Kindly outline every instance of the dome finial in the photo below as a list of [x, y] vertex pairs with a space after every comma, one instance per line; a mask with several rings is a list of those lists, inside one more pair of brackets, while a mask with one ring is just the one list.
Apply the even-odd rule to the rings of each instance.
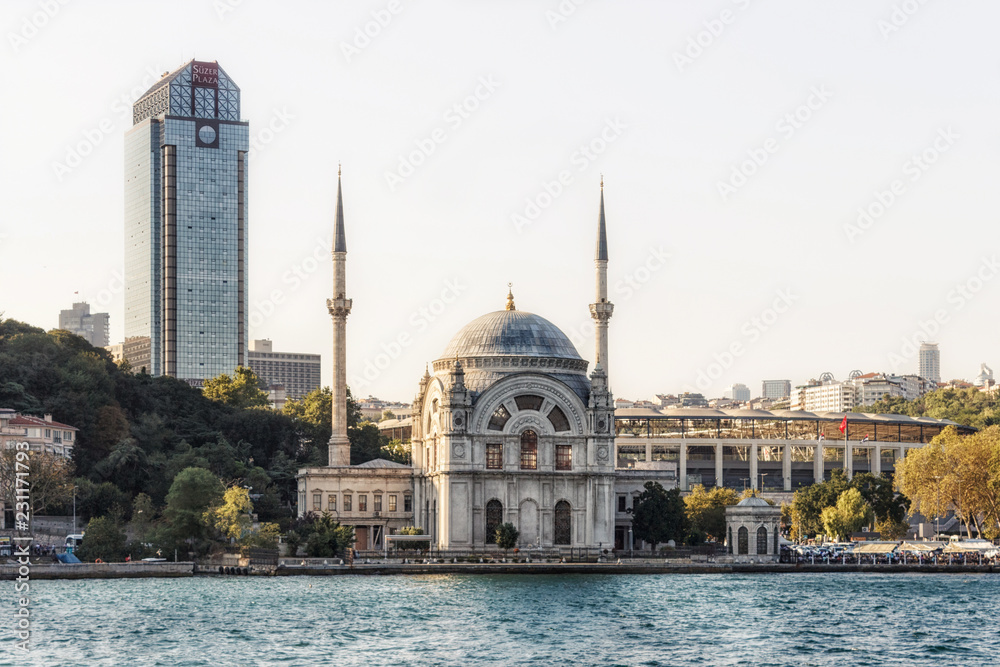
[[512, 293], [512, 283], [508, 283], [508, 287], [509, 289], [507, 297], [506, 308], [507, 311], [512, 311], [516, 310], [514, 300]]

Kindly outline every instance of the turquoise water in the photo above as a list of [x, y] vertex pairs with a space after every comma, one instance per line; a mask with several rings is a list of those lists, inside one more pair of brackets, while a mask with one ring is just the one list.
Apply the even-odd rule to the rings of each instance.
[[[842, 574], [723, 575], [413, 576], [362, 576], [54, 581], [32, 581], [33, 651], [26, 657], [13, 649], [12, 621], [4, 622], [0, 665], [598, 665], [994, 665], [1000, 662], [1000, 635], [995, 624], [1000, 605], [1000, 575]], [[15, 608], [14, 582], [0, 582], [8, 611]]]

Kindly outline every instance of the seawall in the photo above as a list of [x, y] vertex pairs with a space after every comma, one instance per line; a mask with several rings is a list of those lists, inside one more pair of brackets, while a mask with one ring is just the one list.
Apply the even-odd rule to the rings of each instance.
[[[194, 574], [194, 562], [168, 562], [156, 563], [130, 562], [128, 563], [85, 563], [73, 564], [51, 563], [31, 563], [27, 577], [32, 580], [53, 579], [118, 578], [177, 577], [188, 577]], [[21, 568], [26, 566], [5, 563], [0, 565], [0, 580], [13, 580], [21, 575]]]

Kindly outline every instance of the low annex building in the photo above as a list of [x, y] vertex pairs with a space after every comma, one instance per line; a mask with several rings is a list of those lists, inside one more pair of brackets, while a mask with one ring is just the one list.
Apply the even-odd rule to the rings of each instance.
[[740, 501], [737, 505], [726, 507], [727, 539], [727, 551], [737, 562], [750, 560], [758, 562], [779, 560], [779, 536], [781, 509], [758, 497], [749, 497]]

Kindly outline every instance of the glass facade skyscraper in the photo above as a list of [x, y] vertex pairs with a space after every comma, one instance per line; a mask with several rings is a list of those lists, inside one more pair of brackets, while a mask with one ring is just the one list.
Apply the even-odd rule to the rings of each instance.
[[197, 383], [247, 364], [247, 249], [249, 124], [240, 120], [240, 89], [217, 63], [192, 60], [154, 84], [133, 106], [133, 127], [125, 133], [125, 354], [135, 371], [143, 367], [152, 375], [169, 375]]

